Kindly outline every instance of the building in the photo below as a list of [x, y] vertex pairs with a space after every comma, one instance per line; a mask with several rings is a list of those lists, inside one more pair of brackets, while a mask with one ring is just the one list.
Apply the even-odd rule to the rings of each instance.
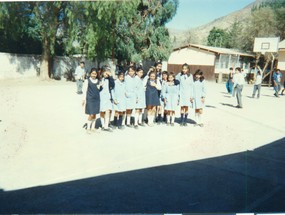
[[167, 70], [177, 73], [180, 71], [183, 64], [186, 63], [190, 65], [190, 69], [192, 73], [197, 69], [201, 69], [204, 73], [207, 80], [213, 80], [217, 79], [218, 74], [228, 74], [230, 67], [240, 67], [247, 72], [250, 67], [250, 62], [254, 60], [255, 55], [240, 52], [235, 50], [223, 48], [206, 46], [202, 45], [190, 44], [189, 45], [174, 49], [169, 58], [167, 66]]
[[278, 59], [278, 68], [283, 71], [285, 71], [285, 40], [284, 40], [279, 43]]

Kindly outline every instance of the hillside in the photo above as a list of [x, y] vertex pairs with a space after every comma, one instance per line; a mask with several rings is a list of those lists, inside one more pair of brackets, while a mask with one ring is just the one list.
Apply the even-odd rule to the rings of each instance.
[[214, 20], [211, 22], [207, 24], [191, 29], [183, 31], [181, 30], [169, 29], [170, 35], [173, 42], [174, 40], [174, 47], [177, 47], [182, 46], [191, 42], [192, 43], [206, 45], [207, 41], [207, 38], [210, 31], [213, 27], [224, 29], [226, 29], [230, 27], [235, 21], [244, 22], [248, 19], [251, 13], [251, 9], [256, 6], [260, 4], [264, 0], [256, 0], [256, 1], [252, 3], [240, 10], [234, 12], [227, 15]]

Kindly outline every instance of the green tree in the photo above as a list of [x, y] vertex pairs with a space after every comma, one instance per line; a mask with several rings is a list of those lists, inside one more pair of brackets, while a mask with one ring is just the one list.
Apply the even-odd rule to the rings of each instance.
[[27, 30], [31, 28], [31, 24], [29, 21], [29, 17], [28, 15], [30, 12], [29, 4], [24, 2], [20, 3], [2, 2], [4, 3], [0, 3], [0, 51], [4, 52], [15, 53], [38, 54], [40, 54], [42, 50], [41, 43], [39, 40], [33, 38], [27, 31]]
[[207, 45], [217, 47], [223, 47], [228, 48], [229, 46], [229, 33], [225, 30], [214, 27], [213, 28], [209, 33], [207, 41], [208, 39], [208, 41]]

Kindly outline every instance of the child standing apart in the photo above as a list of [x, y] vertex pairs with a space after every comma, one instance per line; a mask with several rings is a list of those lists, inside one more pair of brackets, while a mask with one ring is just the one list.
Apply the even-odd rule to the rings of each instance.
[[181, 110], [180, 112], [181, 114], [180, 126], [187, 126], [187, 121], [189, 105], [190, 107], [192, 104], [191, 102], [193, 98], [193, 77], [191, 73], [190, 74], [190, 69], [189, 65], [185, 63], [182, 67], [182, 72], [176, 75], [176, 79], [180, 82], [179, 94], [179, 98]]
[[195, 73], [194, 75], [193, 94], [193, 102], [195, 110], [195, 114], [196, 122], [195, 126], [199, 125], [197, 126], [203, 127], [204, 125], [202, 121], [202, 116], [205, 100], [206, 92], [205, 87], [205, 83], [203, 73], [202, 71], [198, 69]]
[[100, 93], [100, 117], [103, 131], [107, 131], [112, 132], [112, 131], [109, 127], [110, 117], [110, 113], [112, 109], [111, 95], [111, 91], [114, 87], [114, 80], [111, 74], [111, 72], [109, 68], [105, 67], [102, 71], [102, 78], [101, 83], [102, 89]]
[[159, 97], [159, 92], [157, 91], [161, 90], [161, 85], [159, 80], [157, 80], [156, 76], [156, 72], [150, 72], [149, 75], [149, 79], [147, 80], [146, 87], [146, 103], [148, 118], [148, 124], [149, 126], [153, 126], [157, 106], [161, 105], [160, 104]]
[[118, 77], [118, 78], [115, 82], [115, 86], [113, 90], [112, 91], [112, 98], [113, 98], [115, 114], [115, 118], [117, 118], [117, 120], [114, 120], [118, 123], [115, 125], [119, 128], [117, 129], [123, 129], [124, 127], [122, 124], [124, 114], [125, 116], [126, 106], [126, 88], [124, 80], [125, 74], [124, 72], [119, 72]]
[[256, 91], [258, 91], [257, 98], [261, 97], [260, 96], [260, 93], [262, 80], [262, 76], [260, 71], [257, 72], [256, 80], [255, 80], [253, 92], [252, 97], [253, 98], [255, 97]]
[[85, 113], [88, 114], [88, 120], [86, 124], [82, 127], [85, 127], [88, 133], [91, 131], [95, 131], [96, 114], [100, 114], [100, 91], [101, 87], [99, 83], [99, 75], [95, 68], [92, 68], [89, 74], [89, 78], [85, 82], [83, 86], [83, 99], [82, 106], [85, 106]]
[[128, 69], [128, 73], [125, 78], [126, 92], [126, 110], [127, 120], [126, 125], [127, 127], [131, 127], [131, 116], [133, 111], [136, 107], [136, 84], [137, 82], [135, 76], [135, 68], [134, 66], [130, 66]]
[[175, 126], [174, 125], [175, 115], [175, 111], [179, 102], [179, 85], [175, 84], [174, 79], [175, 81], [175, 76], [173, 72], [170, 72], [168, 76], [168, 82], [166, 82], [163, 88], [162, 93], [164, 99], [165, 109], [167, 113], [167, 125]]
[[136, 92], [136, 99], [137, 97], [136, 103], [135, 128], [138, 128], [138, 125], [143, 126], [144, 126], [143, 119], [142, 121], [143, 111], [146, 107], [145, 92], [145, 88], [142, 77], [144, 72], [143, 73], [143, 69], [140, 67], [139, 67], [136, 72], [136, 79], [137, 83]]

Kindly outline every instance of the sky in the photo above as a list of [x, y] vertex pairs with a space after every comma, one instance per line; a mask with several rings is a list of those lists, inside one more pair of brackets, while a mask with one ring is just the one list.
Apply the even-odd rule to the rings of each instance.
[[192, 28], [197, 27], [210, 22], [217, 18], [227, 15], [232, 12], [239, 10], [245, 7], [256, 0], [179, 0], [179, 6], [176, 14], [170, 22], [166, 24], [166, 27], [176, 29], [186, 30]]

